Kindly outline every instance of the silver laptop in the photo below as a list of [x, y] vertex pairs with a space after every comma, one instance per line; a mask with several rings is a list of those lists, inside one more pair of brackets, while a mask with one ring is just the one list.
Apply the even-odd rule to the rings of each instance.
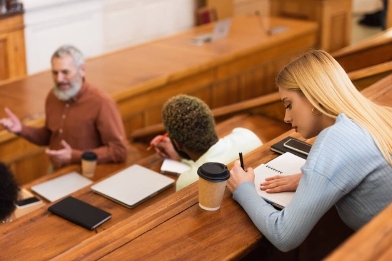
[[133, 208], [142, 202], [164, 190], [175, 183], [174, 179], [172, 179], [142, 166], [135, 164], [119, 172], [90, 187], [92, 191], [119, 203], [129, 208]]
[[64, 197], [78, 190], [91, 184], [93, 182], [80, 174], [76, 172], [71, 172], [64, 175], [38, 184], [31, 187], [31, 190], [43, 197], [49, 201], [52, 202]]

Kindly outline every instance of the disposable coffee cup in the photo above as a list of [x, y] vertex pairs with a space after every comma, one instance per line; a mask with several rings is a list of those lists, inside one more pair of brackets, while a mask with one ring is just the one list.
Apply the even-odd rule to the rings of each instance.
[[230, 172], [228, 171], [227, 166], [221, 163], [213, 162], [207, 162], [200, 166], [197, 172], [199, 176], [199, 206], [203, 209], [209, 211], [214, 211], [220, 208], [226, 185], [227, 180], [230, 176]]
[[89, 152], [84, 152], [81, 157], [82, 158], [81, 161], [82, 175], [88, 178], [92, 178], [94, 176], [97, 160], [97, 154], [93, 152], [87, 151]]

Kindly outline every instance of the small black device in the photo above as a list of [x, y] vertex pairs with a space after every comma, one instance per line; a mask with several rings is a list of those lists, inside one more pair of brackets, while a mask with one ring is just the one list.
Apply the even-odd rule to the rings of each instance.
[[307, 155], [308, 155], [311, 148], [311, 145], [305, 142], [299, 141], [301, 140], [293, 139], [289, 139], [282, 145], [285, 147], [301, 153]]
[[34, 197], [31, 197], [23, 199], [17, 201], [16, 204], [17, 208], [23, 208], [31, 206], [42, 202], [39, 198], [32, 196]]

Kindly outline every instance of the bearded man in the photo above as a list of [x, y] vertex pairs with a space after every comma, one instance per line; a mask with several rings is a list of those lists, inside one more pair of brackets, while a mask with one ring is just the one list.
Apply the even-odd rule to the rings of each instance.
[[83, 152], [88, 151], [96, 152], [98, 158], [98, 163], [121, 162], [125, 161], [127, 153], [127, 143], [123, 123], [119, 112], [116, 103], [101, 90], [92, 86], [85, 81], [85, 65], [83, 55], [75, 46], [65, 45], [56, 50], [52, 56], [51, 60], [52, 74], [54, 82], [54, 89], [47, 95], [45, 106], [45, 125], [39, 128], [23, 125], [16, 115], [9, 108], [4, 108], [9, 118], [2, 118], [0, 122], [7, 130], [16, 134], [35, 144], [42, 146], [47, 146], [46, 153], [50, 158], [55, 168], [61, 167], [73, 163], [80, 163]]

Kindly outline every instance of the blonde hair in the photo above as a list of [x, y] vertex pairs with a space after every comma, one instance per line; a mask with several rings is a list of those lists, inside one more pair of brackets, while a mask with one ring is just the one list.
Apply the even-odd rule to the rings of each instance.
[[331, 118], [335, 118], [342, 112], [349, 118], [364, 128], [370, 133], [384, 157], [392, 167], [391, 151], [392, 153], [392, 108], [379, 105], [370, 100], [362, 95], [353, 84], [344, 70], [336, 60], [326, 52], [321, 50], [313, 50], [304, 54], [284, 67], [278, 75], [276, 79], [276, 83], [279, 88], [301, 92], [317, 110]]

